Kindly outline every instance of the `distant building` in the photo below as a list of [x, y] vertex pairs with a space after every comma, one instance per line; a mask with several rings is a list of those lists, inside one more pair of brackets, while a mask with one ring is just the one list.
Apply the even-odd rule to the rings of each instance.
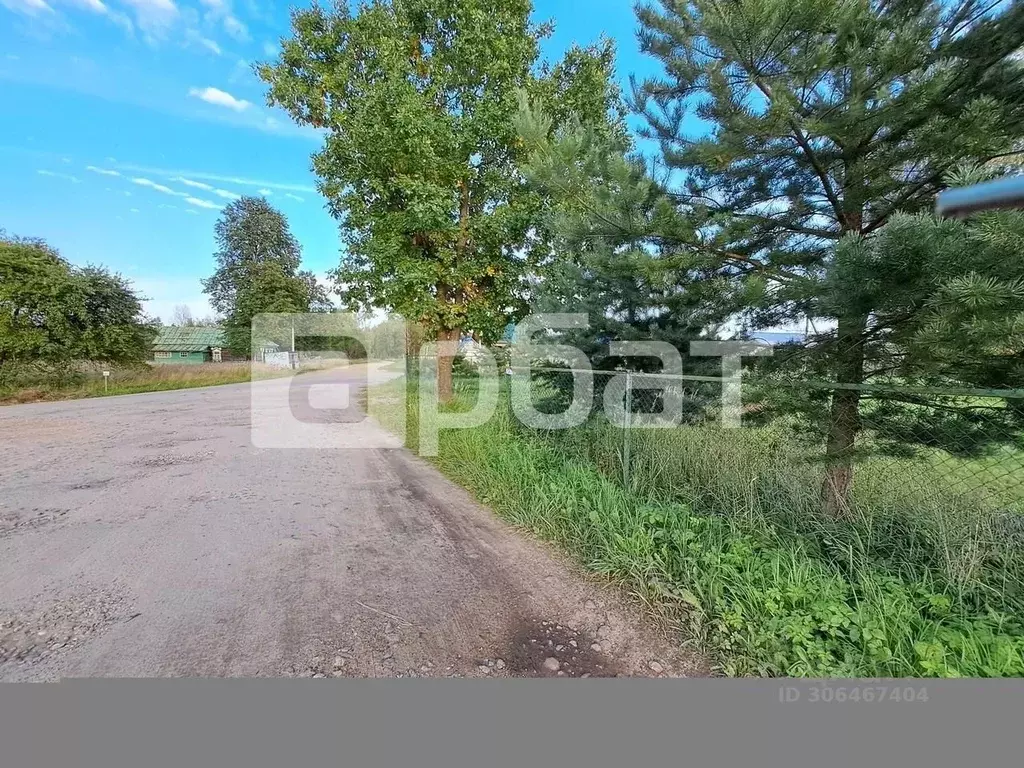
[[153, 345], [153, 362], [157, 364], [197, 364], [221, 362], [229, 358], [223, 331], [220, 327], [181, 327], [171, 326], [161, 328], [158, 336]]

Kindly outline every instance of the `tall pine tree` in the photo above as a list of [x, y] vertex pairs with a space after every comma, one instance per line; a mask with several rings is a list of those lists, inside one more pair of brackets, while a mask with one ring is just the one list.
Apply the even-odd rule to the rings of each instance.
[[[603, 188], [606, 178], [594, 156], [571, 162], [549, 147], [534, 165], [550, 180], [569, 179], [568, 191], [583, 212], [576, 226], [585, 230], [615, 225], [679, 247], [695, 274], [709, 271], [736, 286], [737, 310], [754, 329], [813, 319], [823, 328], [786, 358], [791, 371], [853, 386], [896, 374], [923, 376], [927, 371], [894, 364], [892, 350], [908, 337], [903, 331], [953, 277], [948, 261], [941, 277], [921, 268], [919, 252], [887, 246], [884, 259], [870, 242], [899, 214], [927, 211], [947, 176], [961, 165], [990, 165], [1019, 151], [1024, 128], [1024, 70], [1017, 54], [1024, 43], [1024, 6], [1021, 2], [824, 0], [662, 0], [660, 7], [639, 8], [641, 48], [664, 63], [665, 75], [634, 86], [634, 107], [648, 119], [647, 137], [656, 140], [669, 175], [658, 218], [645, 218], [638, 208], [622, 213], [628, 194]], [[863, 425], [860, 389], [837, 387], [829, 396], [820, 421], [828, 459], [822, 497], [828, 511], [840, 515], [848, 506], [856, 438]], [[586, 191], [586, 173], [572, 173], [580, 167], [597, 170], [597, 190]], [[894, 295], [908, 299], [902, 311], [888, 311]]]

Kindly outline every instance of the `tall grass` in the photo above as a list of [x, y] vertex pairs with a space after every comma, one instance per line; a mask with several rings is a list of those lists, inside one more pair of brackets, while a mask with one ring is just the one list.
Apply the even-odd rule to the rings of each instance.
[[[1019, 549], [995, 531], [991, 512], [944, 492], [924, 494], [914, 482], [895, 492], [882, 464], [858, 477], [856, 513], [844, 520], [827, 519], [819, 512], [820, 467], [805, 460], [800, 448], [784, 432], [769, 430], [721, 430], [709, 427], [633, 431], [631, 487], [621, 485], [622, 431], [597, 422], [580, 429], [544, 434], [524, 429], [503, 409], [486, 426], [442, 432], [437, 466], [509, 520], [563, 546], [588, 567], [625, 584], [645, 598], [682, 609], [695, 636], [728, 674], [835, 676], [1015, 676], [1024, 674], [1024, 630], [1019, 617], [1024, 606]], [[397, 381], [371, 394], [371, 398], [394, 398]]]
[[257, 378], [287, 375], [292, 373], [264, 366], [253, 366], [247, 362], [197, 365], [145, 365], [127, 368], [109, 367], [110, 375], [105, 385], [101, 367], [89, 364], [83, 365], [67, 380], [55, 382], [45, 377], [26, 373], [7, 382], [0, 389], [0, 404], [13, 404], [39, 401], [71, 399], [198, 387], [245, 382]]
[[546, 435], [561, 452], [589, 461], [611, 477], [619, 473], [623, 440], [631, 440], [629, 490], [643, 497], [679, 501], [703, 513], [723, 516], [757, 529], [770, 526], [813, 538], [818, 556], [852, 570], [858, 562], [868, 561], [919, 575], [923, 569], [938, 573], [960, 596], [1001, 605], [1016, 604], [1019, 584], [1024, 584], [1024, 560], [1020, 547], [1020, 524], [1024, 510], [1024, 463], [1020, 454], [1006, 456], [1006, 462], [1021, 469], [1016, 481], [992, 488], [984, 485], [984, 475], [970, 466], [977, 463], [928, 453], [916, 460], [875, 457], [857, 465], [849, 516], [838, 519], [821, 514], [823, 465], [784, 428], [723, 429], [715, 425], [623, 431], [596, 420], [583, 429]]

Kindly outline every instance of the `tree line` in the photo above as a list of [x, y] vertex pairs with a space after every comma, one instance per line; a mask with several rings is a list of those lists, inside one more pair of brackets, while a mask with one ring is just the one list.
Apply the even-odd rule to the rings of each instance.
[[149, 356], [152, 342], [157, 333], [156, 325], [145, 317], [141, 301], [127, 279], [100, 266], [73, 266], [42, 240], [11, 236], [0, 230], [0, 385], [5, 385], [22, 375], [43, 376], [62, 384], [75, 376], [77, 364], [83, 360], [117, 364], [135, 364]]
[[[79, 376], [83, 362], [140, 367], [152, 358], [152, 344], [163, 324], [160, 318], [145, 315], [142, 298], [128, 279], [101, 266], [74, 266], [42, 239], [12, 236], [0, 230], [0, 386], [39, 377], [60, 386]], [[328, 292], [311, 271], [301, 269], [301, 246], [292, 234], [285, 216], [261, 197], [241, 197], [225, 207], [215, 225], [215, 272], [201, 282], [216, 316], [195, 319], [186, 304], [175, 307], [170, 324], [185, 327], [217, 325], [224, 329], [226, 346], [237, 358], [248, 359], [252, 351], [251, 327], [254, 316], [263, 313], [333, 312]], [[401, 351], [393, 343], [394, 320], [369, 333], [368, 349], [347, 338], [300, 338], [295, 341], [299, 350], [342, 351], [355, 357]], [[291, 341], [284, 332], [276, 338], [256, 341], [274, 341], [286, 349]]]
[[[572, 47], [557, 63], [543, 62], [538, 51], [551, 26], [532, 23], [529, 0], [372, 0], [357, 7], [297, 11], [278, 60], [258, 67], [271, 101], [326, 137], [312, 163], [330, 210], [343, 224], [344, 253], [334, 276], [344, 303], [355, 309], [382, 308], [418, 323], [425, 335], [445, 342], [470, 329], [486, 341], [533, 306], [588, 311], [593, 325], [581, 343], [607, 368], [636, 363], [609, 358], [606, 341], [616, 338], [690, 340], [738, 323], [747, 332], [807, 321], [817, 329], [758, 366], [765, 379], [821, 381], [845, 386], [780, 390], [758, 411], [762, 418], [780, 414], [821, 436], [828, 462], [822, 502], [832, 514], [841, 514], [850, 490], [858, 435], [868, 428], [894, 445], [918, 445], [929, 435], [969, 435], [951, 450], [978, 450], [999, 435], [1019, 435], [1020, 411], [955, 399], [924, 409], [919, 395], [871, 392], [870, 383], [995, 388], [1024, 387], [1024, 226], [1020, 213], [992, 213], [963, 222], [937, 221], [930, 212], [939, 189], [1019, 169], [1024, 123], [1024, 3], [965, 0], [668, 0], [637, 6], [641, 50], [660, 64], [664, 74], [618, 89], [611, 42]], [[442, 399], [451, 395], [450, 359], [441, 356], [437, 384]], [[641, 123], [642, 146], [626, 127], [629, 116]]]

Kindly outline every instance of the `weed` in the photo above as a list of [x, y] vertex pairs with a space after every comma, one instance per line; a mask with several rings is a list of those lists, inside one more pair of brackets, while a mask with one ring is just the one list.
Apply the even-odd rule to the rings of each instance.
[[[995, 546], [990, 514], [974, 505], [949, 503], [955, 495], [915, 493], [908, 477], [903, 493], [883, 493], [884, 484], [867, 471], [856, 514], [850, 520], [828, 520], [818, 512], [818, 467], [800, 459], [800, 448], [781, 432], [737, 429], [729, 439], [710, 426], [636, 432], [633, 455], [637, 462], [629, 490], [621, 487], [620, 434], [599, 423], [553, 435], [526, 430], [501, 409], [485, 426], [441, 432], [437, 466], [510, 521], [564, 547], [588, 568], [627, 585], [646, 600], [664, 601], [685, 610], [695, 636], [728, 674], [891, 677], [912, 676], [1024, 676], [1024, 631], [1020, 557], [1012, 546]], [[403, 380], [372, 390], [370, 400], [394, 400]], [[460, 398], [469, 397], [471, 387], [459, 387]]]

